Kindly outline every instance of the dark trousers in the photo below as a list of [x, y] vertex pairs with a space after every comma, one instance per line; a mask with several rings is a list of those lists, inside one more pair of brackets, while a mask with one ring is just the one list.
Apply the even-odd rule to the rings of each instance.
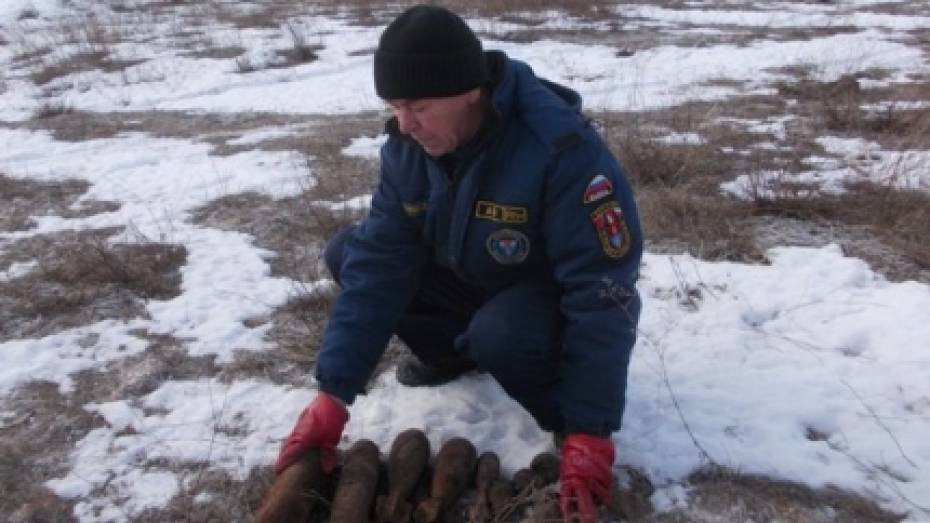
[[[425, 270], [413, 300], [395, 327], [395, 333], [423, 363], [428, 365], [463, 358], [475, 363], [482, 370], [492, 375], [510, 395], [530, 413], [544, 430], [562, 431], [564, 423], [554, 394], [559, 378], [559, 356], [561, 319], [558, 288], [552, 283], [517, 283], [489, 297], [483, 289], [468, 284], [447, 269], [431, 263]], [[325, 262], [338, 284], [346, 240], [354, 228], [350, 227], [339, 232], [328, 242], [324, 255]]]

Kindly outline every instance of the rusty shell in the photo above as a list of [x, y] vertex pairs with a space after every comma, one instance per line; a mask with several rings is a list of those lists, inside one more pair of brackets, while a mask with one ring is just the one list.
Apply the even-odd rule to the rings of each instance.
[[444, 444], [437, 455], [431, 486], [431, 497], [418, 505], [414, 517], [416, 523], [433, 523], [456, 502], [470, 482], [475, 470], [477, 458], [477, 452], [475, 448], [468, 440], [461, 438], [452, 438]]
[[321, 492], [328, 479], [321, 469], [319, 450], [313, 450], [305, 455], [278, 476], [265, 496], [260, 508], [256, 513], [254, 519], [255, 523], [304, 523], [315, 506], [317, 501], [322, 498]]
[[369, 440], [359, 440], [347, 452], [333, 500], [330, 519], [330, 523], [364, 523], [368, 522], [378, 482], [380, 463], [379, 451], [377, 446]]
[[389, 483], [387, 495], [379, 498], [377, 505], [377, 511], [378, 521], [388, 523], [405, 523], [410, 520], [413, 509], [409, 501], [424, 473], [428, 465], [430, 454], [430, 443], [421, 429], [409, 429], [399, 434], [393, 443], [389, 456], [387, 471]]

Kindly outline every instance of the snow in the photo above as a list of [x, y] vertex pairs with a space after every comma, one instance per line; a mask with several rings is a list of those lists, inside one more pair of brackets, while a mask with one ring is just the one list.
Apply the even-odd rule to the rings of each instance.
[[927, 27], [930, 23], [930, 17], [881, 14], [872, 12], [842, 12], [831, 6], [803, 6], [797, 3], [786, 4], [773, 2], [761, 9], [744, 11], [712, 9], [705, 10], [697, 9], [680, 10], [646, 5], [624, 6], [616, 8], [621, 15], [631, 17], [641, 17], [665, 26], [669, 24], [688, 25], [776, 28], [822, 28], [826, 29], [850, 26], [851, 27], [907, 30]]
[[740, 198], [752, 199], [757, 197], [772, 198], [785, 195], [779, 193], [779, 186], [786, 183], [799, 183], [811, 186], [810, 190], [803, 192], [802, 197], [819, 192], [837, 194], [845, 192], [848, 185], [856, 182], [869, 181], [882, 186], [904, 189], [925, 191], [930, 189], [930, 151], [920, 150], [884, 151], [879, 144], [859, 138], [845, 138], [833, 136], [822, 136], [815, 140], [830, 157], [813, 156], [805, 159], [805, 163], [815, 169], [797, 174], [792, 174], [776, 171], [739, 175], [732, 181], [721, 184], [721, 190]]
[[[925, 504], [930, 487], [930, 353], [930, 286], [914, 282], [888, 282], [835, 245], [821, 248], [775, 248], [768, 252], [769, 266], [706, 262], [683, 255], [646, 255], [640, 286], [645, 305], [633, 361], [623, 430], [613, 435], [620, 464], [642, 468], [659, 487], [653, 501], [660, 509], [681, 506], [688, 497], [684, 477], [707, 461], [817, 486], [832, 484], [877, 497], [887, 508], [910, 512], [910, 522], [927, 518], [906, 499]], [[144, 351], [149, 343], [133, 334], [139, 330], [178, 337], [190, 355], [215, 355], [219, 364], [230, 361], [237, 350], [268, 350], [267, 325], [251, 326], [245, 319], [266, 315], [285, 302], [296, 284], [330, 289], [332, 281], [298, 282], [271, 275], [267, 260], [275, 254], [258, 248], [252, 236], [190, 223], [191, 211], [220, 197], [253, 190], [280, 199], [314, 184], [314, 160], [294, 152], [263, 151], [249, 147], [299, 131], [291, 126], [257, 128], [227, 143], [247, 150], [228, 156], [215, 156], [209, 143], [137, 132], [79, 142], [60, 141], [48, 132], [0, 126], [0, 173], [45, 182], [77, 178], [92, 184], [83, 198], [119, 202], [118, 210], [81, 218], [37, 217], [33, 230], [0, 233], [0, 250], [11, 240], [60, 231], [128, 226], [115, 241], [151, 240], [178, 243], [187, 249], [180, 296], [146, 303], [147, 317], [124, 322], [108, 320], [37, 338], [0, 342], [0, 395], [34, 380], [50, 380], [68, 394], [75, 371], [99, 368]], [[716, 100], [770, 90], [784, 66], [808, 65], [824, 81], [870, 67], [890, 70], [882, 86], [930, 72], [925, 54], [900, 38], [902, 30], [930, 28], [930, 17], [878, 14], [860, 8], [889, 2], [859, 0], [835, 6], [780, 2], [756, 10], [708, 8], [713, 2], [696, 2], [680, 10], [633, 4], [619, 8], [626, 22], [671, 32], [725, 32], [736, 28], [853, 27], [856, 32], [785, 41], [758, 39], [747, 45], [656, 46], [622, 58], [615, 47], [546, 40], [525, 44], [492, 39], [511, 26], [497, 20], [469, 20], [490, 37], [484, 43], [530, 63], [538, 73], [579, 90], [589, 109], [635, 110], [670, 107], [692, 100]], [[301, 409], [316, 395], [312, 387], [294, 390], [256, 378], [224, 382], [203, 378], [169, 381], [145, 396], [84, 405], [107, 422], [75, 443], [69, 470], [47, 484], [58, 495], [79, 500], [74, 515], [81, 521], [130, 521], [139, 511], [163, 505], [184, 486], [184, 473], [157, 464], [164, 460], [192, 467], [209, 466], [245, 479], [252, 467], [269, 465]], [[183, 110], [206, 113], [256, 111], [307, 114], [350, 114], [384, 109], [371, 84], [371, 53], [381, 28], [357, 27], [344, 20], [315, 16], [300, 18], [323, 48], [317, 61], [288, 68], [262, 68], [274, 52], [288, 47], [281, 29], [231, 31], [228, 26], [216, 26], [213, 41], [243, 46], [257, 72], [239, 73], [234, 59], [185, 58], [161, 38], [116, 46], [120, 55], [147, 60], [122, 72], [84, 71], [52, 82], [61, 92], [46, 100], [21, 69], [5, 69], [0, 121], [23, 121], [50, 99], [87, 111]], [[385, 451], [400, 430], [423, 427], [435, 449], [450, 436], [468, 436], [480, 451], [497, 450], [508, 473], [527, 465], [536, 452], [552, 449], [552, 439], [486, 375], [474, 373], [439, 388], [403, 388], [389, 370], [353, 406], [342, 446], [369, 437]], [[847, 180], [863, 179], [923, 190], [930, 189], [927, 151], [886, 151], [872, 141], [825, 135], [818, 141], [827, 156], [806, 159], [811, 170], [795, 178], [837, 192]], [[0, 1], [0, 22], [6, 30], [28, 31], [50, 17], [74, 13], [57, 0]], [[749, 131], [784, 141], [787, 118], [738, 122]], [[342, 153], [374, 160], [385, 137], [357, 136]], [[721, 189], [743, 197], [767, 187], [765, 176], [742, 176]], [[532, 15], [547, 28], [577, 29], [585, 22], [545, 12]], [[361, 210], [370, 206], [370, 195], [314, 203], [327, 208]], [[23, 261], [0, 273], [0, 282], [25, 275], [35, 264]], [[17, 22], [18, 13], [31, 4], [44, 20]], [[694, 133], [665, 136], [670, 143], [702, 143]], [[724, 79], [745, 83], [742, 87], [709, 87], [706, 82]], [[167, 33], [168, 22], [154, 21], [142, 33]], [[13, 50], [0, 49], [0, 65], [8, 67]], [[3, 424], [13, 417], [0, 402]]]
[[[916, 501], [930, 490], [930, 479], [923, 472], [930, 458], [925, 436], [927, 405], [914, 409], [930, 391], [925, 378], [930, 362], [922, 352], [930, 345], [930, 330], [925, 321], [930, 289], [914, 282], [890, 283], [875, 275], [863, 261], [844, 256], [837, 245], [819, 249], [775, 248], [767, 254], [773, 264], [762, 266], [702, 262], [686, 256], [647, 256], [641, 289], [645, 297], [637, 357], [633, 359], [624, 428], [617, 438], [622, 460], [637, 464], [657, 477], [677, 478], [703, 463], [666, 391], [666, 377], [696, 439], [717, 463], [745, 471], [779, 475], [814, 485], [866, 486], [870, 490], [892, 498], [898, 489]], [[902, 484], [878, 473], [873, 477], [861, 470], [860, 462], [885, 466], [909, 480]], [[809, 441], [805, 435], [809, 427], [826, 436], [825, 441]], [[701, 296], [694, 305], [684, 299], [690, 289], [699, 289]]]
[[657, 138], [658, 142], [669, 145], [698, 145], [706, 143], [706, 141], [703, 137], [696, 133], [673, 133]]
[[344, 155], [369, 159], [378, 159], [381, 146], [385, 144], [388, 138], [386, 134], [380, 134], [374, 137], [370, 137], [364, 136], [353, 139], [351, 143], [341, 151]]

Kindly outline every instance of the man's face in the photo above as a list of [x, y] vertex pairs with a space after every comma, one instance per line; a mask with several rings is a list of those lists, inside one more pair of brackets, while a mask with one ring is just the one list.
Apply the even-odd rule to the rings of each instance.
[[438, 157], [454, 150], [460, 145], [472, 137], [477, 130], [482, 115], [479, 103], [481, 94], [480, 89], [475, 89], [464, 94], [447, 97], [433, 98], [388, 100], [388, 104], [397, 120], [400, 131], [414, 139], [430, 156]]

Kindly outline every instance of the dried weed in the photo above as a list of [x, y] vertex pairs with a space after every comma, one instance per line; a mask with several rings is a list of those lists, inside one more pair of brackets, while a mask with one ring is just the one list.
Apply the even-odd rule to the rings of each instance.
[[252, 515], [258, 509], [262, 495], [270, 486], [274, 478], [270, 468], [253, 468], [246, 479], [238, 480], [224, 472], [206, 469], [203, 465], [191, 464], [186, 466], [175, 464], [172, 469], [184, 468], [181, 478], [182, 492], [174, 496], [164, 508], [149, 509], [133, 517], [133, 523], [162, 523], [167, 521], [193, 523], [232, 522], [246, 522], [252, 520]]
[[640, 520], [657, 523], [703, 523], [709, 521], [706, 516], [711, 513], [716, 521], [788, 521], [800, 523], [898, 523], [904, 516], [883, 510], [874, 503], [854, 494], [832, 487], [815, 489], [796, 483], [719, 469], [698, 471], [689, 478], [691, 489], [688, 509], [678, 509]]
[[0, 492], [0, 520], [16, 523], [49, 522], [70, 522], [73, 504], [56, 497], [43, 486], [45, 482], [67, 472], [69, 464], [68, 456], [75, 442], [81, 439], [92, 429], [103, 425], [103, 420], [87, 412], [81, 403], [61, 394], [57, 384], [49, 382], [32, 382], [13, 391], [4, 401], [4, 409], [12, 415], [0, 427]]
[[[180, 268], [186, 260], [186, 250], [181, 246], [151, 242], [132, 244], [110, 244], [106, 238], [116, 232], [112, 229], [77, 232], [71, 231], [21, 240], [13, 247], [42, 249], [30, 252], [37, 266], [23, 276], [0, 283], [0, 340], [39, 336], [108, 318], [124, 319], [144, 315], [143, 302], [148, 299], [167, 299], [180, 294]], [[17, 251], [21, 258], [25, 251]], [[13, 263], [8, 256], [6, 264]]]
[[55, 182], [43, 182], [14, 178], [0, 174], [0, 206], [6, 211], [0, 218], [0, 231], [17, 231], [28, 230], [36, 225], [32, 217], [46, 215], [67, 218], [79, 218], [117, 210], [120, 206], [113, 202], [105, 202], [93, 200], [84, 200], [79, 202], [80, 196], [88, 190], [90, 184], [80, 180], [66, 180]]

